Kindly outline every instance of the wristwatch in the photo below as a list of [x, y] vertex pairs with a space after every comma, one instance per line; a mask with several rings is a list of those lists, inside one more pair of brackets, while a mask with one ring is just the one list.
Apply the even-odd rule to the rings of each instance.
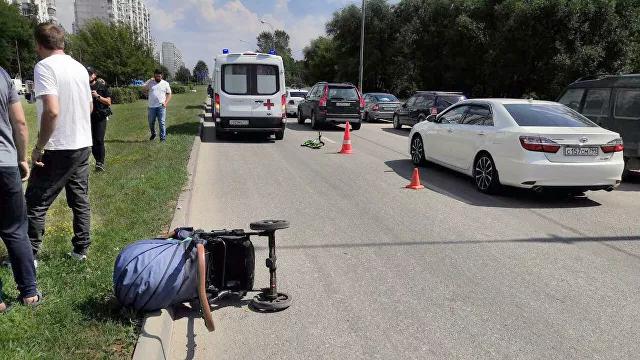
[[45, 152], [45, 149], [44, 148], [40, 148], [36, 145], [34, 150], [38, 151], [42, 156]]

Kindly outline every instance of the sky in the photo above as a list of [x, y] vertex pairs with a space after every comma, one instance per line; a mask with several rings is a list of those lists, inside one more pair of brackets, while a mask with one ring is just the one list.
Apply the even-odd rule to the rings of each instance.
[[[163, 41], [173, 42], [181, 50], [186, 67], [192, 70], [198, 60], [204, 60], [212, 68], [213, 58], [225, 48], [235, 51], [256, 50], [256, 36], [262, 31], [271, 31], [271, 26], [261, 23], [260, 19], [268, 22], [276, 29], [284, 29], [291, 37], [290, 45], [295, 59], [303, 58], [302, 49], [309, 44], [310, 40], [325, 33], [325, 25], [335, 11], [351, 3], [361, 4], [361, 0], [144, 0], [151, 14], [151, 32], [158, 51]], [[73, 0], [57, 0], [57, 14], [60, 21], [69, 32], [72, 28], [73, 16]]]

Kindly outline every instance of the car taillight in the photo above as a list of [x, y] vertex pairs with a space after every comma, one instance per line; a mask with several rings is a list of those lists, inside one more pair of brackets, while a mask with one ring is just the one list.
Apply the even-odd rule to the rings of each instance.
[[359, 90], [356, 89], [359, 99], [360, 105], [360, 109], [364, 109], [365, 105], [365, 101]]
[[215, 113], [218, 117], [220, 113], [220, 97], [218, 93], [215, 93], [214, 95], [215, 109]]
[[430, 114], [433, 115], [437, 115], [438, 113], [437, 107], [432, 107], [430, 110]]
[[550, 139], [544, 137], [534, 136], [520, 136], [520, 142], [523, 148], [527, 150], [536, 152], [555, 153], [559, 150], [561, 146], [555, 142]]
[[283, 117], [286, 117], [286, 102], [287, 104], [286, 95], [284, 94], [282, 94], [281, 99], [281, 105]]
[[375, 111], [379, 111], [379, 106], [380, 105], [376, 104], [374, 106], [373, 104], [372, 110]]
[[620, 152], [624, 150], [623, 140], [620, 138], [613, 140], [602, 146], [601, 145], [601, 150], [605, 153], [609, 153]]
[[319, 106], [322, 107], [326, 106], [328, 98], [328, 87], [326, 84], [324, 88], [323, 94], [319, 101]]

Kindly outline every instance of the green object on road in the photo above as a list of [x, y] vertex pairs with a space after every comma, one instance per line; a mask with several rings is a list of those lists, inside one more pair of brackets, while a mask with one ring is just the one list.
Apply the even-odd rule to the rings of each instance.
[[325, 145], [321, 138], [322, 136], [320, 132], [318, 132], [318, 138], [317, 140], [313, 139], [307, 140], [300, 146], [307, 147], [314, 149], [319, 149]]

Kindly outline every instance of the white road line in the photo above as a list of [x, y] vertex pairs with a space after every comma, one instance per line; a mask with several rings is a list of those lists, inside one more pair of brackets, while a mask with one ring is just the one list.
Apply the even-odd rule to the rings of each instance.
[[337, 142], [333, 140], [331, 140], [331, 139], [324, 136], [322, 136], [322, 139], [334, 144], [338, 143]]

